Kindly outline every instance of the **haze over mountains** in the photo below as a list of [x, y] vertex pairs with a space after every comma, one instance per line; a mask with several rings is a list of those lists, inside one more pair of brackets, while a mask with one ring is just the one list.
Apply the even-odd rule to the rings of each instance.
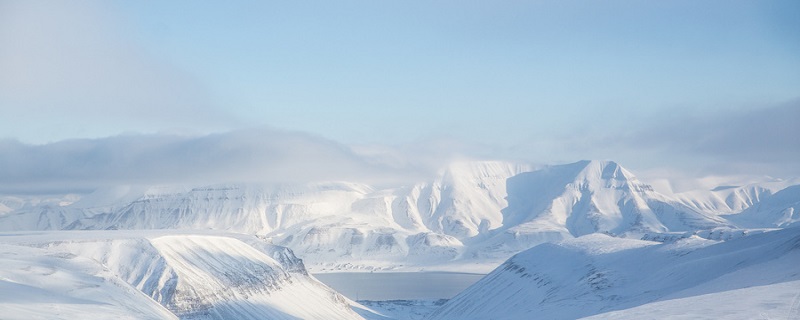
[[[675, 194], [660, 193], [614, 161], [586, 161], [542, 167], [500, 161], [454, 162], [429, 179], [412, 185], [379, 188], [362, 183], [340, 181], [285, 185], [245, 183], [188, 187], [170, 186], [122, 186], [97, 190], [93, 194], [44, 197], [4, 196], [0, 199], [0, 229], [3, 233], [0, 306], [22, 319], [31, 317], [68, 318], [92, 316], [101, 318], [270, 319], [388, 319], [384, 314], [343, 297], [308, 274], [312, 272], [361, 271], [445, 271], [491, 273], [443, 305], [422, 303], [430, 319], [531, 318], [534, 314], [556, 319], [589, 317], [633, 319], [656, 314], [713, 318], [749, 318], [758, 314], [791, 314], [800, 281], [798, 247], [800, 195], [798, 182], [774, 180], [743, 185], [727, 185]], [[749, 301], [731, 310], [727, 305], [736, 299]], [[419, 309], [406, 316], [422, 317]]]
[[800, 142], [800, 41], [800, 1], [374, 1], [47, 1], [0, 0], [0, 319], [395, 319], [661, 319], [800, 319]]
[[62, 203], [26, 203], [21, 198], [5, 197], [2, 201], [5, 213], [0, 217], [0, 229], [8, 231], [29, 230], [183, 229], [188, 230], [219, 230], [256, 235], [273, 243], [291, 248], [314, 271], [353, 270], [415, 270], [423, 268], [458, 269], [468, 265], [485, 272], [512, 255], [541, 243], [600, 233], [626, 238], [661, 237], [676, 233], [692, 234], [704, 230], [716, 230], [719, 235], [736, 228], [767, 228], [788, 227], [800, 221], [798, 188], [788, 181], [738, 186], [723, 186], [711, 190], [672, 195], [662, 194], [637, 179], [634, 174], [612, 161], [584, 161], [535, 169], [529, 165], [494, 161], [453, 163], [428, 180], [414, 185], [380, 189], [369, 185], [347, 182], [325, 182], [291, 185], [236, 184], [203, 186], [194, 188], [125, 186], [101, 190], [80, 199], [62, 199]]

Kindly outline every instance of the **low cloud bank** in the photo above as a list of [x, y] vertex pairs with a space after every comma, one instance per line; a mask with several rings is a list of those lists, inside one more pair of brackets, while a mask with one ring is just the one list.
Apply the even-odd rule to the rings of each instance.
[[417, 159], [409, 158], [402, 152], [363, 147], [356, 151], [351, 147], [319, 137], [302, 133], [264, 129], [253, 129], [201, 136], [184, 136], [168, 134], [126, 135], [96, 139], [75, 139], [40, 145], [25, 144], [14, 140], [0, 141], [0, 193], [66, 192], [80, 190], [89, 190], [105, 186], [127, 184], [195, 184], [237, 182], [279, 183], [302, 183], [314, 181], [355, 181], [376, 184], [409, 182], [428, 176], [447, 161], [442, 154], [420, 155]]
[[457, 159], [512, 159], [540, 164], [553, 164], [588, 159], [613, 159], [637, 172], [657, 172], [653, 176], [670, 179], [716, 175], [743, 175], [800, 178], [800, 124], [800, 100], [783, 104], [707, 117], [674, 116], [668, 120], [651, 121], [634, 127], [587, 135], [577, 135], [564, 138], [546, 137], [513, 146], [494, 146], [468, 143], [461, 139], [449, 137], [430, 138], [401, 145], [348, 145], [305, 133], [261, 128], [198, 136], [171, 134], [124, 135], [95, 139], [75, 139], [40, 145], [25, 144], [14, 140], [0, 140], [0, 193], [60, 193], [92, 190], [106, 186], [136, 184], [144, 185], [207, 184], [235, 182], [276, 183], [302, 183], [316, 181], [354, 181], [380, 186], [395, 186], [428, 180], [439, 170]]

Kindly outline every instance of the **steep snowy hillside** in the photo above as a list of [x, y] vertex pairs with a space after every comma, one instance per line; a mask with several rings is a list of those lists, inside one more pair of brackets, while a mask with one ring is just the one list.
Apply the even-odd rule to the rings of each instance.
[[444, 262], [459, 258], [464, 250], [464, 242], [501, 226], [503, 219], [501, 211], [506, 205], [506, 179], [530, 168], [526, 166], [500, 162], [463, 162], [453, 164], [439, 174], [432, 182], [422, 183], [413, 186], [372, 192], [353, 202], [351, 206], [323, 219], [297, 224], [288, 228], [276, 230], [266, 235], [279, 244], [292, 248], [317, 270], [359, 269], [365, 266], [369, 269], [386, 267], [395, 268], [399, 265], [421, 265]]
[[507, 206], [506, 198], [507, 192], [507, 181], [510, 177], [532, 170], [529, 166], [517, 165], [501, 162], [463, 162], [453, 164], [431, 183], [416, 187], [420, 189], [418, 197], [416, 191], [407, 196], [409, 203], [416, 203], [417, 211], [422, 217], [428, 229], [434, 232], [453, 236], [461, 240], [498, 228], [504, 223], [500, 210]]
[[[26, 288], [31, 294], [53, 292], [53, 303], [64, 304], [68, 310], [79, 309], [81, 303], [96, 303], [110, 310], [107, 315], [102, 307], [98, 312], [106, 317], [112, 314], [127, 312], [133, 318], [168, 318], [173, 315], [183, 319], [361, 319], [351, 308], [346, 299], [308, 275], [301, 262], [284, 248], [269, 245], [253, 237], [220, 233], [183, 233], [176, 231], [73, 231], [6, 234], [2, 235], [3, 246], [15, 249], [4, 251], [2, 258], [3, 286]], [[12, 295], [4, 295], [0, 305], [9, 305], [20, 312], [20, 318], [29, 318], [43, 312], [49, 317], [46, 310], [36, 310], [36, 301], [48, 302], [47, 297], [39, 299], [17, 299]], [[74, 261], [84, 263], [75, 271]], [[98, 295], [87, 302], [77, 298], [79, 294], [83, 300]], [[98, 287], [90, 290], [86, 286]]]
[[[762, 312], [778, 315], [790, 312], [800, 284], [800, 228], [789, 228], [718, 242], [694, 237], [666, 243], [616, 238], [601, 234], [593, 234], [557, 243], [543, 244], [516, 255], [478, 282], [449, 301], [430, 315], [429, 319], [525, 319], [529, 318], [562, 319], [574, 319], [620, 310], [631, 309], [607, 314], [614, 317], [635, 319], [643, 315], [649, 318], [673, 315], [688, 318], [720, 318], [742, 308], [726, 305], [730, 299], [764, 291], [772, 292], [766, 296], [748, 299], [747, 305], [755, 308], [737, 317], [749, 318]], [[676, 307], [663, 312], [659, 308], [665, 306]], [[689, 307], [679, 304], [673, 299], [679, 299]], [[709, 297], [726, 298], [721, 300], [714, 300]]]
[[[531, 166], [495, 161], [453, 163], [429, 181], [409, 186], [381, 189], [359, 183], [329, 182], [274, 186], [251, 184], [213, 185], [193, 188], [124, 186], [104, 189], [83, 197], [49, 198], [39, 201], [8, 197], [0, 199], [0, 230], [153, 229], [220, 230], [256, 235], [293, 250], [315, 271], [372, 270], [458, 269], [467, 264], [489, 266], [476, 272], [485, 272], [516, 253], [541, 243], [566, 239], [593, 233], [603, 233], [638, 239], [645, 235], [695, 232], [739, 227], [758, 228], [784, 227], [796, 221], [796, 207], [800, 194], [789, 189], [778, 192], [787, 182], [772, 182], [763, 185], [751, 184], [741, 187], [722, 187], [706, 192], [686, 193], [673, 197], [660, 194], [614, 161], [583, 161], [533, 170]], [[743, 215], [736, 211], [750, 207]]]

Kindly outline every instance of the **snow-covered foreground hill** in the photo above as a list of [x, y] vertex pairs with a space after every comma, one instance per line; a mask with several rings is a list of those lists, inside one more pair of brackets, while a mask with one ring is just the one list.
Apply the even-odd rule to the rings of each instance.
[[431, 270], [487, 272], [512, 255], [541, 243], [563, 240], [594, 233], [604, 233], [633, 239], [678, 233], [711, 234], [708, 230], [786, 227], [800, 223], [800, 188], [788, 182], [772, 181], [768, 183], [716, 187], [711, 190], [665, 195], [637, 179], [632, 173], [613, 161], [582, 161], [570, 164], [543, 167], [535, 170], [531, 166], [496, 161], [454, 163], [429, 180], [408, 186], [381, 188], [350, 182], [326, 182], [285, 186], [242, 184], [217, 185], [191, 188], [169, 187], [123, 187], [103, 189], [83, 197], [25, 200], [18, 197], [0, 197], [0, 230], [66, 230], [149, 229], [220, 230], [255, 235], [294, 250], [314, 272], [390, 270], [398, 271]]
[[0, 307], [3, 319], [314, 319], [362, 319], [350, 307], [348, 300], [308, 275], [302, 263], [286, 248], [269, 245], [251, 236], [204, 232], [156, 231], [64, 231], [60, 232], [0, 233]]
[[175, 315], [154, 300], [103, 268], [101, 264], [88, 258], [80, 257], [67, 253], [50, 251], [46, 249], [26, 246], [0, 244], [0, 309], [4, 319], [178, 319]]
[[587, 317], [598, 319], [680, 318], [685, 319], [800, 319], [800, 228], [795, 227], [751, 235], [725, 241], [713, 241], [694, 236], [664, 243], [611, 237], [603, 234], [593, 234], [556, 243], [543, 244], [515, 255], [484, 278], [449, 301], [430, 315], [428, 319], [573, 319]]

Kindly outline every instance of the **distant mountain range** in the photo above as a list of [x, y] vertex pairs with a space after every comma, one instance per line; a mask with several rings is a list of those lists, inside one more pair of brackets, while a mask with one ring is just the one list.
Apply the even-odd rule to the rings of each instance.
[[577, 319], [631, 319], [680, 317], [696, 319], [792, 318], [800, 316], [800, 221], [800, 183], [781, 181], [722, 186], [675, 194], [661, 194], [613, 161], [582, 161], [570, 164], [540, 167], [502, 162], [461, 162], [453, 164], [426, 182], [386, 189], [352, 182], [326, 182], [285, 186], [237, 184], [185, 188], [177, 187], [124, 186], [102, 189], [84, 196], [1, 196], [0, 206], [0, 306], [11, 319], [46, 318], [199, 319], [388, 319], [379, 313], [346, 298], [316, 280], [309, 272], [455, 270], [491, 273], [433, 311], [427, 319]]
[[692, 234], [703, 235], [733, 234], [740, 228], [782, 228], [799, 224], [800, 218], [800, 185], [783, 182], [717, 187], [710, 190], [672, 195], [662, 194], [637, 179], [632, 173], [613, 161], [587, 161], [536, 168], [529, 165], [495, 161], [454, 163], [429, 180], [412, 185], [384, 188], [349, 182], [323, 182], [300, 185], [271, 186], [248, 184], [215, 185], [192, 188], [124, 186], [99, 190], [81, 198], [31, 201], [8, 196], [0, 198], [0, 231], [41, 230], [175, 229], [190, 230], [220, 230], [255, 235], [275, 244], [290, 247], [314, 271], [355, 270], [413, 270], [423, 268], [459, 268], [463, 265], [478, 263], [485, 272], [512, 255], [541, 243], [599, 233], [625, 238], [667, 238]]

